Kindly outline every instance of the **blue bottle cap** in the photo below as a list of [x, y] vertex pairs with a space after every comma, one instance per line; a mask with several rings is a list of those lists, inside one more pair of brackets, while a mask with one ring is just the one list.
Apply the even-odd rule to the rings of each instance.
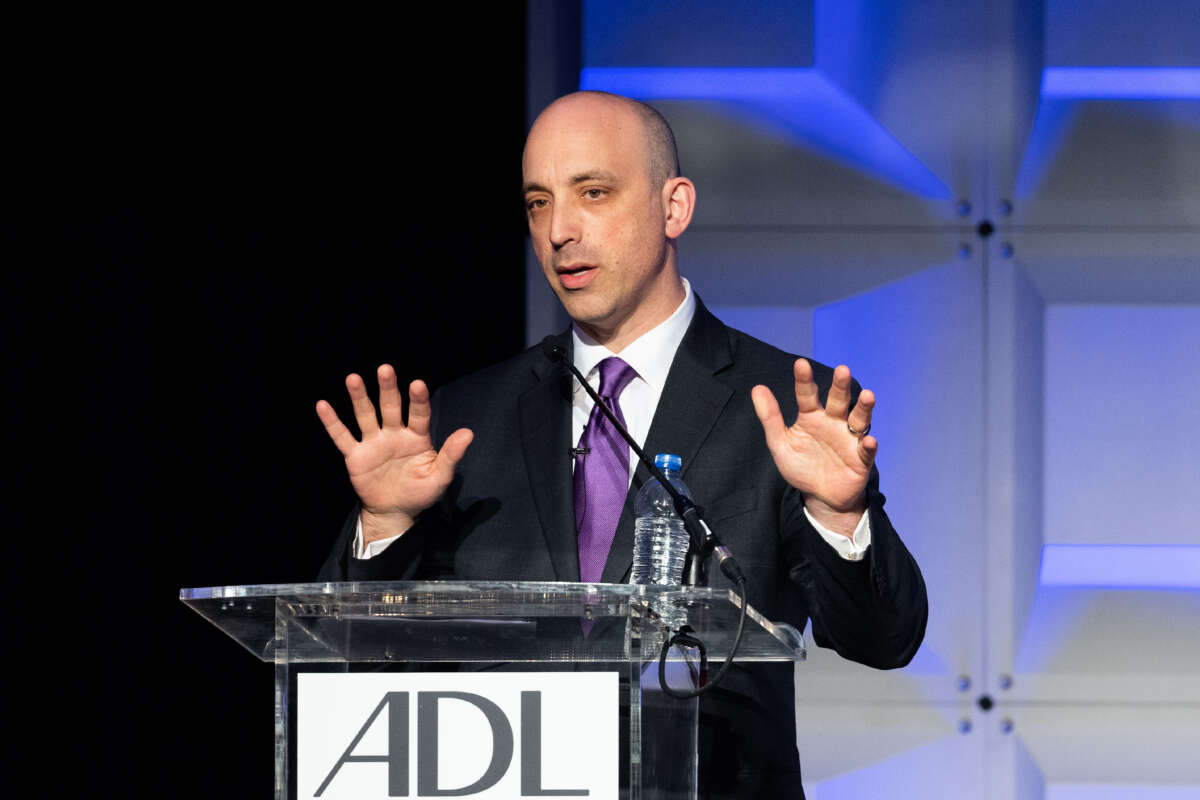
[[662, 471], [668, 470], [681, 471], [681, 457], [677, 455], [661, 453], [655, 456], [655, 466]]

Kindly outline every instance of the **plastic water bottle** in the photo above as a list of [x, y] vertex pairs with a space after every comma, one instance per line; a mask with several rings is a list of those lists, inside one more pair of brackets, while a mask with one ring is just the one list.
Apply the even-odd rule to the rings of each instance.
[[[634, 510], [635, 517], [634, 550], [631, 583], [638, 584], [680, 585], [690, 541], [682, 520], [677, 514], [671, 497], [656, 478], [651, 478], [640, 489], [635, 499]], [[655, 464], [679, 493], [691, 498], [690, 492], [680, 478], [681, 459], [678, 455], [658, 454], [655, 458]]]

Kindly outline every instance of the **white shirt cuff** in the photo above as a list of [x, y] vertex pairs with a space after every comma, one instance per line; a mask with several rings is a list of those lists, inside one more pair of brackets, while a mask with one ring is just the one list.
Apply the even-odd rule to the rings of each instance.
[[804, 512], [809, 521], [826, 542], [835, 549], [842, 558], [852, 561], [860, 561], [871, 543], [871, 534], [869, 518], [869, 509], [864, 511], [851, 537], [836, 533], [826, 528], [809, 513], [808, 509], [804, 507]]
[[352, 551], [356, 559], [365, 560], [372, 558], [380, 554], [403, 534], [398, 534], [391, 537], [373, 541], [364, 546], [361, 516], [356, 523], [356, 531]]

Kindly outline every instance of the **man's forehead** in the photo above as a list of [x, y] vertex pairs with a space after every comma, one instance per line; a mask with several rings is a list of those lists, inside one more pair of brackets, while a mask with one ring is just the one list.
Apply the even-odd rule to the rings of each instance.
[[620, 97], [597, 93], [582, 92], [561, 97], [545, 108], [535, 121], [533, 131], [542, 127], [588, 129], [595, 127], [606, 127], [615, 125], [624, 128], [636, 126], [639, 120], [633, 102]]
[[571, 97], [575, 102], [559, 101], [541, 114], [530, 131], [523, 157], [523, 170], [526, 181], [549, 177], [544, 173], [553, 173], [558, 180], [573, 181], [581, 175], [606, 172], [613, 176], [637, 166], [644, 160], [646, 147], [644, 127], [631, 109], [612, 102], [589, 102]]

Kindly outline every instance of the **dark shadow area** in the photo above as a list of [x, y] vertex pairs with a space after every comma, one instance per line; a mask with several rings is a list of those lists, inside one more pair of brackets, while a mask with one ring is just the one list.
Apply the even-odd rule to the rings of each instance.
[[27, 224], [31, 202], [5, 211], [10, 270], [4, 323], [17, 368], [9, 372], [22, 469], [14, 538], [24, 550], [22, 582], [51, 582], [46, 611], [29, 615], [38, 635], [30, 667], [49, 679], [71, 713], [42, 710], [42, 720], [65, 750], [53, 793], [115, 794], [144, 787], [170, 797], [268, 797], [273, 789], [273, 671], [178, 602], [179, 587], [311, 580], [354, 498], [340, 459], [313, 412], [317, 398], [329, 399], [348, 418], [343, 378], [351, 370], [371, 377], [380, 361], [392, 362], [404, 381], [423, 376], [433, 387], [519, 351], [523, 340], [524, 218], [520, 200], [520, 156], [524, 133], [524, 22], [519, 5], [482, 13], [453, 8], [416, 13], [256, 16], [56, 21], [17, 60], [37, 139], [17, 165], [50, 212]]

